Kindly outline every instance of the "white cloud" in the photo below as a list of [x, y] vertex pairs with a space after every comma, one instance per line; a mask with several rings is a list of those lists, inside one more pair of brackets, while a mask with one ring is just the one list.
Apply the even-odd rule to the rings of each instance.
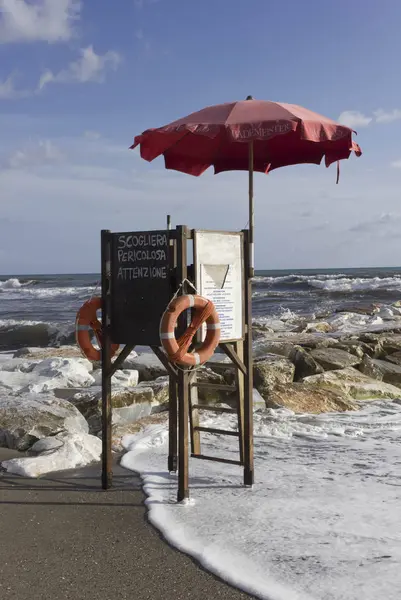
[[0, 43], [32, 42], [43, 41], [51, 43], [69, 40], [73, 34], [73, 27], [79, 17], [81, 2], [77, 0], [37, 0], [33, 2], [29, 0], [0, 0]]
[[84, 133], [84, 137], [90, 140], [98, 140], [101, 136], [101, 134], [99, 132], [90, 130], [86, 130]]
[[401, 159], [399, 160], [394, 161], [391, 163], [391, 167], [399, 169], [401, 169]]
[[32, 94], [27, 90], [17, 89], [15, 86], [15, 75], [11, 73], [4, 81], [0, 81], [0, 101], [1, 99], [5, 100], [14, 99], [25, 97]]
[[121, 61], [120, 55], [114, 51], [109, 51], [102, 55], [96, 53], [91, 45], [86, 48], [80, 49], [81, 57], [76, 61], [71, 62], [66, 69], [62, 70], [56, 74], [49, 70], [45, 71], [42, 75], [39, 81], [38, 88], [40, 90], [50, 83], [77, 83], [98, 82], [100, 83], [104, 81], [107, 70], [116, 70]]
[[32, 167], [42, 166], [48, 164], [53, 164], [59, 162], [62, 157], [60, 150], [55, 146], [53, 142], [49, 140], [40, 140], [39, 142], [26, 144], [23, 148], [15, 151], [8, 156], [3, 161], [3, 167], [10, 169], [22, 169]]
[[[373, 121], [373, 117], [370, 117], [358, 111], [343, 111], [338, 119], [340, 123], [350, 127], [364, 127], [368, 125]], [[382, 109], [378, 109], [372, 113], [376, 123], [383, 124], [391, 123], [397, 120], [401, 120], [401, 109], [395, 109], [388, 111]]]
[[377, 109], [374, 113], [376, 120], [377, 123], [390, 123], [401, 119], [401, 109], [394, 109], [390, 111], [386, 111], [382, 109]]
[[[27, 143], [26, 138], [47, 140], [39, 132], [48, 131], [54, 121], [23, 121], [23, 127], [17, 128], [11, 115], [2, 115], [0, 144], [9, 166], [0, 170], [0, 187], [2, 195], [0, 206], [0, 246], [6, 253], [7, 261], [2, 268], [8, 272], [96, 271], [99, 259], [99, 229], [122, 231], [129, 229], [150, 230], [165, 227], [165, 212], [171, 213], [174, 222], [201, 229], [236, 230], [243, 228], [248, 220], [247, 173], [230, 173], [214, 176], [211, 170], [197, 178], [165, 170], [162, 158], [151, 164], [139, 159], [137, 153], [128, 150], [123, 132], [110, 139], [102, 132], [101, 142], [89, 138], [68, 120], [65, 124], [66, 132], [79, 130], [80, 136], [64, 135], [37, 143]], [[256, 262], [258, 268], [350, 267], [356, 264], [393, 264], [401, 249], [401, 238], [391, 237], [399, 228], [399, 183], [396, 171], [383, 172], [377, 169], [370, 173], [355, 168], [358, 161], [350, 160], [342, 175], [341, 186], [335, 186], [335, 170], [304, 165], [272, 172], [269, 176], [255, 174]], [[24, 227], [25, 248], [15, 249], [15, 234]], [[370, 223], [349, 231], [361, 222]], [[13, 222], [2, 222], [3, 217]]]
[[340, 115], [338, 119], [339, 123], [347, 126], [352, 128], [355, 127], [364, 127], [370, 124], [372, 120], [372, 118], [365, 115], [359, 111], [355, 111], [349, 110], [351, 111], [343, 111]]

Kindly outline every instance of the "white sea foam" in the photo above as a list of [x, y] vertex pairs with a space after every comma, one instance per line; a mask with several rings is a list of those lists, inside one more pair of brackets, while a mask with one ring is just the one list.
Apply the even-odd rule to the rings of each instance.
[[281, 321], [286, 322], [290, 322], [299, 321], [299, 315], [296, 313], [287, 308], [282, 307], [284, 308], [281, 308], [279, 313], [278, 316]]
[[390, 277], [348, 277], [344, 274], [340, 273], [334, 274], [308, 275], [294, 274], [276, 277], [272, 276], [259, 276], [254, 278], [255, 284], [269, 284], [273, 286], [288, 282], [293, 283], [296, 290], [296, 284], [306, 283], [312, 288], [318, 289], [329, 292], [347, 292], [370, 291], [381, 290], [396, 291], [401, 290], [401, 276], [397, 275]]
[[[313, 415], [296, 415], [289, 410], [255, 412], [255, 484], [252, 489], [243, 488], [241, 471], [238, 467], [200, 461], [190, 461], [190, 480], [191, 502], [183, 506], [176, 503], [177, 477], [166, 472], [167, 441], [165, 429], [161, 426], [143, 432], [141, 436], [128, 436], [122, 441], [129, 452], [122, 459], [123, 466], [140, 472], [144, 483], [150, 520], [171, 543], [192, 555], [208, 569], [235, 585], [258, 597], [273, 600], [357, 600], [398, 599], [401, 586], [401, 521], [399, 503], [401, 448], [398, 442], [401, 429], [401, 404], [394, 402], [373, 402], [365, 405], [360, 412]], [[231, 438], [206, 435], [202, 438], [202, 453], [232, 458], [237, 455], [237, 444]], [[214, 420], [216, 426], [232, 427], [233, 419], [221, 416]]]
[[42, 321], [28, 320], [6, 319], [0, 319], [0, 329], [5, 328], [25, 326], [33, 326], [42, 325], [51, 326], [51, 324], [49, 323], [43, 323]]
[[322, 318], [317, 318], [315, 313], [306, 314], [304, 313], [299, 314], [287, 308], [282, 307], [273, 314], [269, 316], [263, 317], [258, 316], [254, 318], [254, 323], [266, 326], [278, 333], [288, 331], [301, 330], [306, 331], [311, 329], [320, 323], [328, 323], [331, 327], [330, 332], [345, 333], [356, 333], [366, 331], [385, 331], [401, 328], [401, 314], [400, 307], [389, 305], [381, 305], [376, 308], [374, 314], [362, 314], [349, 311], [340, 312], [329, 314]]
[[304, 275], [295, 273], [283, 276], [257, 276], [252, 280], [256, 283], [278, 283], [292, 281], [302, 281], [307, 282], [315, 279], [324, 281], [333, 279], [333, 280], [342, 278], [347, 276], [341, 273], [326, 274], [308, 275]]
[[[7, 282], [0, 282], [0, 293], [7, 295], [2, 297], [4, 301], [5, 297], [12, 299], [16, 297], [39, 298], [37, 299], [46, 298], [56, 298], [62, 296], [90, 295], [97, 289], [93, 286], [81, 287], [59, 287], [47, 288], [36, 286], [38, 287], [26, 287], [27, 284], [20, 284], [18, 280], [8, 280]], [[1, 283], [8, 284], [1, 287]], [[9, 282], [15, 282], [13, 284]]]
[[312, 287], [331, 292], [350, 292], [363, 291], [386, 290], [401, 290], [401, 278], [397, 275], [396, 277], [382, 278], [377, 277], [373, 278], [340, 278], [324, 280], [321, 280], [317, 278], [311, 278], [308, 282]]
[[33, 281], [35, 280], [31, 280], [24, 282], [20, 282], [19, 279], [15, 278], [11, 278], [9, 279], [4, 281], [0, 281], [0, 292], [6, 290], [16, 290], [30, 285], [35, 282]]
[[35, 360], [29, 361], [21, 359], [14, 359], [7, 361], [1, 361], [0, 366], [0, 387], [9, 390], [11, 394], [30, 393], [40, 394], [59, 388], [87, 387], [95, 384], [95, 379], [92, 374], [92, 363], [83, 358], [49, 358], [41, 360]]

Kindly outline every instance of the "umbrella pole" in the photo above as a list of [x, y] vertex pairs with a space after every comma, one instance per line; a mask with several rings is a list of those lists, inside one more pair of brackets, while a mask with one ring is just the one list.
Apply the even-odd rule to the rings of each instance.
[[251, 278], [254, 276], [254, 209], [253, 186], [254, 164], [254, 149], [253, 140], [250, 140], [248, 147], [249, 173], [249, 247], [250, 245], [249, 252], [250, 261], [249, 270], [249, 274]]

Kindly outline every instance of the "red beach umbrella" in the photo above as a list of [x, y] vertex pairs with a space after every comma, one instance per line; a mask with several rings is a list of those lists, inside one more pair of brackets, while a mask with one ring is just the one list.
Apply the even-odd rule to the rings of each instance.
[[251, 245], [251, 276], [253, 273], [253, 239], [254, 219], [253, 196], [253, 171], [268, 173], [276, 168], [303, 163], [320, 164], [324, 156], [326, 166], [343, 159], [348, 159], [353, 150], [357, 156], [361, 156], [361, 149], [352, 139], [353, 130], [305, 108], [292, 104], [255, 100], [249, 96], [246, 100], [210, 106], [164, 126], [147, 130], [135, 137], [131, 150], [140, 145], [140, 156], [150, 162], [160, 155], [164, 156], [166, 168], [197, 176], [213, 166], [216, 174], [224, 171], [239, 170], [249, 170], [249, 241]]

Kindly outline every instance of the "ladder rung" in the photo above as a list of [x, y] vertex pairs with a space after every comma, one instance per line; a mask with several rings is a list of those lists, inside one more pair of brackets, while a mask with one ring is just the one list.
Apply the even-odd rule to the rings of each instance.
[[226, 384], [215, 384], [207, 382], [196, 381], [191, 383], [191, 386], [196, 387], [202, 389], [206, 389], [219, 391], [236, 392], [237, 390], [236, 386], [234, 386]]
[[216, 406], [197, 404], [193, 405], [192, 406], [192, 410], [196, 409], [212, 411], [217, 412], [233, 414], [237, 414], [237, 410], [232, 408]]
[[195, 425], [194, 430], [195, 431], [205, 432], [218, 435], [223, 435], [234, 436], [238, 437], [240, 432], [236, 431], [226, 430], [211, 428], [200, 426], [196, 426]]
[[191, 454], [191, 457], [194, 458], [198, 459], [205, 460], [230, 464], [241, 466], [243, 466], [244, 462], [234, 460], [215, 457], [203, 455]]

